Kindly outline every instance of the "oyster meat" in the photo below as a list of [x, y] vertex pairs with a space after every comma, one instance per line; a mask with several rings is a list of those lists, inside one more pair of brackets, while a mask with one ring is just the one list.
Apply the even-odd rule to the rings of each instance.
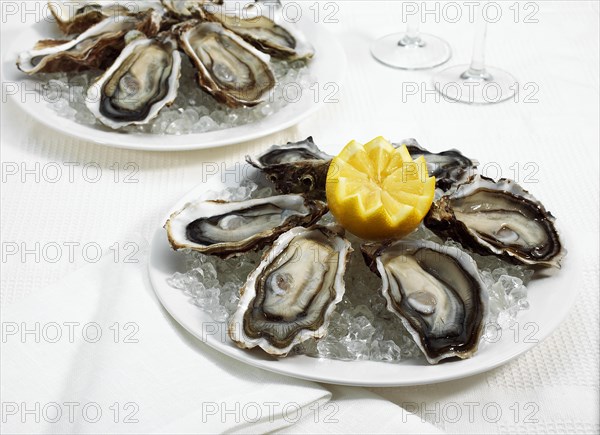
[[407, 139], [398, 144], [394, 144], [395, 148], [405, 144], [412, 158], [416, 159], [421, 156], [425, 157], [429, 176], [434, 176], [436, 179], [436, 187], [446, 191], [467, 180], [470, 176], [474, 175], [479, 164], [477, 160], [467, 158], [455, 149], [439, 152], [441, 153], [433, 153], [420, 146], [415, 139]]
[[17, 65], [20, 70], [28, 74], [60, 72], [75, 72], [87, 69], [96, 68], [104, 69], [111, 65], [118, 56], [125, 45], [125, 35], [132, 30], [140, 31], [149, 37], [155, 36], [160, 28], [161, 16], [151, 9], [142, 13], [130, 16], [120, 15], [111, 16], [93, 26], [73, 40], [68, 41], [56, 40], [40, 40], [33, 49], [20, 54], [17, 61]]
[[335, 305], [341, 301], [345, 292], [344, 279], [346, 264], [352, 251], [350, 243], [343, 237], [341, 229], [318, 226], [308, 228], [296, 227], [281, 235], [264, 255], [258, 267], [249, 276], [241, 291], [241, 298], [237, 309], [231, 318], [228, 329], [229, 335], [238, 346], [244, 348], [252, 348], [258, 346], [271, 355], [286, 356], [295, 345], [311, 338], [317, 339], [324, 336]]
[[440, 236], [453, 238], [464, 246], [482, 255], [494, 254], [514, 263], [542, 266], [560, 267], [560, 262], [566, 253], [561, 243], [558, 232], [554, 224], [555, 219], [536, 198], [512, 180], [502, 179], [497, 182], [491, 179], [478, 175], [458, 187], [453, 193], [444, 196], [434, 202], [425, 220], [425, 225]]
[[366, 261], [370, 268], [382, 278], [381, 292], [386, 300], [388, 310], [398, 316], [425, 356], [429, 363], [434, 364], [450, 357], [469, 358], [476, 352], [487, 315], [488, 296], [474, 260], [466, 252], [454, 247], [444, 246], [428, 241], [398, 241], [381, 244], [366, 244], [361, 247]]
[[325, 186], [327, 174], [332, 157], [318, 149], [311, 136], [306, 139], [295, 143], [289, 142], [285, 145], [275, 145], [254, 158], [246, 156], [247, 162], [262, 171], [281, 193], [303, 193], [318, 199], [325, 199]]
[[205, 6], [207, 19], [220, 22], [223, 26], [237, 34], [261, 51], [269, 54], [274, 57], [288, 60], [309, 59], [313, 57], [315, 52], [313, 47], [309, 44], [303, 34], [290, 23], [285, 21], [281, 10], [266, 4], [256, 4], [250, 3], [250, 8], [246, 8], [242, 11], [234, 12], [228, 11], [226, 7], [211, 5]]
[[78, 34], [84, 32], [94, 25], [111, 16], [122, 16], [131, 15], [130, 9], [122, 5], [116, 4], [103, 5], [95, 2], [81, 2], [78, 4], [74, 2], [67, 2], [63, 0], [48, 0], [48, 8], [52, 14], [62, 32], [66, 34]]
[[103, 124], [116, 129], [132, 124], [145, 124], [158, 115], [160, 110], [174, 101], [177, 95], [181, 65], [181, 57], [175, 40], [167, 34], [161, 34], [155, 38], [149, 39], [139, 32], [133, 31], [126, 35], [128, 44], [111, 67], [94, 82], [87, 92], [86, 106]]
[[254, 48], [237, 35], [216, 22], [203, 22], [196, 20], [191, 20], [175, 27], [179, 38], [180, 46], [190, 58], [198, 71], [198, 80], [200, 87], [212, 95], [219, 101], [231, 107], [252, 106], [264, 101], [269, 91], [274, 88], [276, 83], [274, 74], [269, 64], [270, 57]]
[[202, 200], [186, 204], [183, 209], [172, 214], [165, 225], [169, 241], [174, 250], [189, 249], [226, 258], [254, 249], [259, 249], [293, 227], [311, 225], [327, 212], [327, 206], [324, 202], [308, 200], [303, 195], [281, 195], [272, 197], [236, 202]]

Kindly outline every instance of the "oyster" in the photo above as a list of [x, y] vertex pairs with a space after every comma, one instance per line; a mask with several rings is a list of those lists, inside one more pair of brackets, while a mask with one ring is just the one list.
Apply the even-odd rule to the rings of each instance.
[[455, 149], [439, 152], [441, 153], [433, 153], [420, 146], [415, 139], [407, 139], [398, 144], [394, 144], [395, 147], [400, 147], [403, 143], [407, 148], [413, 159], [423, 156], [426, 161], [429, 176], [434, 176], [436, 179], [436, 187], [441, 189], [447, 191], [452, 187], [465, 181], [474, 174], [479, 163], [477, 160], [467, 158]]
[[293, 143], [289, 142], [285, 145], [275, 145], [255, 158], [246, 155], [247, 162], [265, 173], [267, 177], [276, 187], [280, 193], [304, 193], [312, 197], [320, 199], [325, 199], [325, 184], [331, 156], [321, 151], [315, 144], [311, 136], [303, 141]]
[[316, 145], [312, 137], [306, 139], [298, 142], [289, 142], [284, 145], [275, 145], [266, 150], [264, 153], [257, 155], [254, 159], [247, 155], [245, 159], [254, 166], [261, 169], [276, 165], [294, 163], [299, 161], [314, 160], [331, 160], [333, 157], [321, 151]]
[[17, 65], [20, 70], [28, 74], [60, 72], [74, 72], [92, 68], [99, 68], [104, 69], [113, 63], [125, 45], [124, 37], [130, 30], [138, 30], [150, 37], [156, 35], [160, 27], [161, 18], [155, 11], [150, 10], [131, 16], [117, 15], [109, 17], [95, 25], [71, 41], [53, 40], [40, 40], [33, 49], [20, 54], [17, 61]]
[[253, 106], [263, 101], [269, 91], [275, 87], [275, 76], [269, 64], [269, 56], [255, 49], [234, 33], [226, 29], [218, 23], [191, 20], [175, 27], [181, 47], [190, 58], [198, 71], [198, 81], [200, 86], [219, 101], [224, 103], [231, 107], [248, 106]]
[[512, 180], [502, 179], [497, 182], [491, 179], [478, 175], [473, 177], [466, 183], [461, 185], [452, 193], [444, 196], [434, 202], [425, 220], [425, 225], [440, 236], [453, 238], [466, 247], [480, 254], [487, 255], [494, 254], [514, 263], [544, 266], [560, 267], [560, 262], [564, 256], [565, 252], [554, 224], [555, 219], [537, 199]]
[[261, 51], [269, 54], [274, 57], [288, 60], [309, 59], [313, 57], [315, 52], [313, 47], [306, 40], [305, 36], [290, 23], [285, 21], [281, 10], [268, 4], [258, 4], [250, 3], [251, 8], [246, 8], [242, 11], [234, 12], [228, 11], [227, 8], [214, 5], [206, 5], [206, 17], [211, 20], [220, 22], [224, 27], [234, 32]]
[[111, 67], [92, 84], [87, 93], [86, 106], [103, 124], [116, 129], [132, 124], [145, 124], [155, 117], [163, 107], [172, 103], [177, 95], [181, 65], [181, 57], [175, 40], [166, 34], [162, 34], [153, 39], [149, 39], [139, 32], [133, 31], [126, 35], [128, 44]]
[[399, 317], [406, 328], [424, 354], [429, 363], [435, 364], [444, 359], [458, 357], [463, 359], [471, 357], [477, 350], [487, 313], [488, 296], [474, 260], [466, 253], [455, 247], [444, 246], [428, 241], [398, 241], [385, 244], [366, 244], [361, 247], [366, 261], [370, 268], [383, 279], [381, 291], [387, 303], [387, 309]]
[[326, 204], [319, 201], [311, 201], [300, 195], [280, 195], [266, 198], [235, 202], [204, 200], [188, 203], [183, 209], [172, 214], [165, 225], [171, 246], [176, 250], [189, 249], [226, 258], [254, 249], [258, 249], [271, 242], [281, 234], [296, 226], [311, 225], [327, 212]]
[[324, 336], [335, 305], [341, 301], [345, 292], [344, 275], [347, 261], [352, 250], [350, 242], [343, 238], [341, 230], [319, 226], [309, 228], [296, 227], [280, 236], [264, 255], [258, 267], [249, 276], [241, 291], [241, 298], [237, 309], [231, 318], [228, 329], [230, 338], [240, 347], [247, 348], [260, 347], [269, 354], [285, 357], [295, 345], [311, 338], [320, 338]]
[[[161, 0], [163, 7], [173, 16], [178, 19], [183, 20], [194, 18], [204, 18], [205, 14], [202, 6], [207, 3], [213, 3], [211, 0]], [[214, 3], [220, 4], [224, 1], [220, 0], [221, 1], [215, 1]]]
[[94, 25], [111, 16], [125, 16], [131, 14], [130, 10], [125, 6], [117, 4], [104, 5], [89, 2], [81, 4], [77, 4], [73, 2], [66, 2], [62, 0], [48, 0], [48, 8], [52, 14], [62, 32], [66, 34], [78, 34], [84, 32]]

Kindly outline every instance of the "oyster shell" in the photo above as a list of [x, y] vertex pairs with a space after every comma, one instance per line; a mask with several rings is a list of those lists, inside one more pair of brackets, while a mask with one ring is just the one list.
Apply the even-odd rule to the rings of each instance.
[[160, 27], [161, 16], [151, 9], [132, 16], [116, 15], [107, 18], [92, 27], [71, 41], [55, 40], [40, 40], [33, 49], [20, 54], [17, 61], [17, 65], [20, 70], [28, 74], [60, 72], [74, 72], [92, 68], [99, 68], [104, 69], [113, 63], [125, 45], [124, 37], [130, 30], [138, 30], [150, 37], [156, 35]]
[[251, 3], [249, 8], [236, 12], [229, 11], [227, 8], [211, 4], [207, 4], [205, 8], [207, 19], [220, 22], [224, 27], [236, 33], [259, 50], [276, 58], [285, 59], [289, 61], [303, 59], [309, 59], [313, 57], [315, 52], [313, 47], [306, 39], [304, 35], [290, 23], [285, 21], [281, 10], [268, 4], [261, 4]]
[[102, 5], [98, 3], [90, 2], [79, 4], [72, 2], [66, 2], [63, 0], [48, 0], [48, 8], [55, 19], [62, 32], [66, 34], [78, 34], [84, 32], [94, 25], [111, 16], [122, 16], [131, 15], [130, 11], [127, 7], [118, 4]]
[[256, 157], [246, 156], [247, 162], [265, 173], [267, 177], [276, 187], [278, 191], [285, 194], [290, 193], [304, 193], [313, 198], [325, 199], [325, 186], [327, 174], [332, 157], [318, 149], [311, 136], [306, 139], [295, 143], [289, 142], [285, 145], [275, 145]]
[[434, 202], [424, 222], [427, 227], [442, 237], [450, 237], [461, 243], [465, 247], [483, 255], [494, 254], [514, 263], [560, 268], [560, 262], [566, 253], [561, 243], [558, 232], [554, 225], [555, 219], [536, 198], [512, 180], [502, 179], [497, 182], [491, 179], [478, 175], [458, 187], [455, 192], [444, 196]]
[[200, 87], [212, 95], [219, 101], [231, 107], [248, 106], [253, 106], [263, 101], [269, 92], [275, 85], [275, 76], [269, 64], [269, 56], [258, 51], [234, 33], [226, 29], [218, 23], [212, 22], [201, 22], [197, 20], [191, 20], [175, 27], [181, 47], [190, 58], [198, 71], [198, 80]]
[[343, 279], [347, 262], [352, 249], [349, 241], [344, 238], [340, 230], [319, 226], [309, 228], [296, 227], [281, 235], [264, 255], [258, 267], [249, 276], [241, 291], [241, 297], [238, 308], [231, 318], [228, 330], [230, 338], [241, 348], [252, 348], [258, 346], [271, 355], [286, 356], [295, 345], [311, 338], [319, 339], [325, 335], [329, 320], [336, 304], [342, 300], [345, 290]]
[[145, 124], [155, 117], [163, 107], [172, 103], [176, 99], [181, 67], [181, 57], [175, 40], [166, 34], [162, 34], [153, 39], [145, 38], [143, 34], [134, 31], [127, 34], [128, 44], [111, 67], [92, 84], [87, 93], [86, 106], [103, 124], [116, 129], [132, 124]]
[[398, 241], [385, 244], [366, 244], [361, 247], [365, 260], [371, 269], [382, 278], [381, 291], [387, 303], [387, 309], [399, 317], [406, 328], [424, 354], [429, 363], [434, 364], [450, 357], [469, 358], [476, 352], [487, 315], [488, 296], [474, 260], [466, 253], [455, 247], [444, 246], [428, 241]]
[[436, 187], [441, 189], [447, 191], [452, 187], [466, 181], [470, 176], [474, 175], [479, 164], [477, 160], [467, 158], [456, 149], [452, 149], [438, 153], [433, 153], [420, 146], [415, 139], [407, 139], [397, 144], [392, 144], [396, 147], [400, 147], [403, 143], [407, 148], [413, 159], [423, 156], [426, 161], [429, 176], [434, 176], [436, 179]]
[[189, 249], [226, 258], [254, 249], [258, 249], [271, 242], [281, 234], [296, 226], [311, 225], [327, 212], [326, 204], [319, 201], [311, 201], [300, 195], [282, 195], [237, 202], [202, 200], [186, 204], [183, 209], [172, 214], [165, 225], [171, 246], [176, 250]]

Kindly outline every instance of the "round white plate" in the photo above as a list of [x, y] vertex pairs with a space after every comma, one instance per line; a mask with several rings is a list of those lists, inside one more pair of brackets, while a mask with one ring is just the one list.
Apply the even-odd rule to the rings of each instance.
[[[213, 348], [244, 363], [289, 376], [333, 384], [376, 387], [420, 385], [452, 380], [473, 375], [498, 367], [530, 349], [547, 337], [565, 318], [577, 295], [581, 273], [577, 251], [571, 250], [565, 259], [561, 270], [553, 276], [534, 280], [528, 285], [530, 309], [519, 313], [516, 323], [510, 328], [499, 332], [497, 341], [485, 343], [472, 358], [430, 365], [423, 361], [408, 360], [398, 363], [389, 363], [369, 361], [344, 361], [321, 359], [300, 355], [295, 355], [280, 359], [272, 357], [257, 348], [249, 351], [238, 348], [226, 335], [226, 324], [213, 321], [210, 316], [191, 303], [191, 299], [181, 291], [168, 285], [167, 280], [175, 271], [184, 272], [184, 255], [171, 250], [164, 228], [160, 228], [156, 232], [150, 246], [149, 270], [150, 278], [156, 294], [167, 311], [190, 333]], [[213, 176], [187, 194], [172, 207], [165, 219], [174, 211], [181, 209], [188, 202], [198, 198], [208, 191], [222, 191], [225, 187], [236, 186], [244, 175], [256, 182], [262, 178], [254, 169], [244, 165], [233, 171]], [[562, 239], [568, 249], [578, 244], [563, 232]]]
[[181, 135], [157, 135], [142, 133], [125, 133], [105, 128], [100, 128], [84, 125], [60, 116], [36, 90], [41, 88], [42, 82], [19, 71], [16, 66], [16, 60], [19, 52], [29, 49], [40, 39], [59, 36], [52, 22], [44, 21], [26, 28], [15, 38], [11, 48], [7, 51], [2, 63], [3, 91], [7, 94], [32, 117], [41, 123], [60, 132], [85, 140], [108, 146], [153, 151], [171, 151], [200, 149], [221, 146], [250, 140], [265, 136], [295, 125], [316, 111], [324, 101], [324, 92], [339, 89], [345, 73], [346, 60], [343, 48], [336, 38], [321, 25], [315, 24], [309, 15], [304, 14], [302, 19], [298, 21], [297, 26], [314, 46], [316, 55], [309, 65], [310, 75], [321, 91], [316, 99], [314, 89], [304, 89], [298, 102], [292, 102], [274, 114], [257, 122], [233, 128], [205, 133]]

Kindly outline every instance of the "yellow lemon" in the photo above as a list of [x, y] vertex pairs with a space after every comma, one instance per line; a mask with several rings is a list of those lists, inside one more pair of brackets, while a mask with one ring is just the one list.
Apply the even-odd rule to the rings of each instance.
[[379, 240], [402, 237], [415, 230], [429, 210], [433, 200], [435, 188], [435, 178], [428, 176], [426, 163], [423, 157], [413, 160], [405, 145], [396, 148], [383, 137], [379, 137], [364, 145], [352, 140], [332, 161], [327, 176], [326, 192], [328, 204], [331, 212], [342, 226], [357, 236], [369, 240]]

